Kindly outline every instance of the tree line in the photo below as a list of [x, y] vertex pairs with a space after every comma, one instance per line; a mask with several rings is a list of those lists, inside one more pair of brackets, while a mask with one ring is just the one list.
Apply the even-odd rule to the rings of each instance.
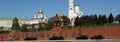
[[106, 15], [102, 15], [96, 16], [98, 15], [92, 15], [88, 16], [88, 15], [80, 17], [81, 18], [77, 17], [76, 16], [75, 22], [75, 26], [90, 25], [98, 25], [109, 24], [107, 23], [111, 24], [115, 22], [116, 21], [120, 22], [120, 14], [119, 14], [115, 17], [114, 18], [112, 13], [110, 13], [108, 17]]

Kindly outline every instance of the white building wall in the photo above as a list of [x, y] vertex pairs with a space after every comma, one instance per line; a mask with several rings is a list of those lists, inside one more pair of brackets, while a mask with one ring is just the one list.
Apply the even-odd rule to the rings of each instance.
[[[4, 30], [11, 30], [12, 25], [13, 21], [14, 20], [0, 20], [0, 27], [4, 27], [3, 31]], [[24, 24], [27, 22], [25, 21], [19, 20], [19, 24], [21, 27], [23, 23]]]
[[12, 20], [0, 20], [0, 26], [5, 28], [2, 30], [7, 30], [11, 28], [12, 26]]

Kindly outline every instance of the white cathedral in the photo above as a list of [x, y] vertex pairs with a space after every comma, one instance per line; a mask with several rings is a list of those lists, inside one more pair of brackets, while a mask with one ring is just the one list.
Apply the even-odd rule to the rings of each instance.
[[82, 17], [83, 13], [81, 10], [80, 12], [79, 5], [78, 3], [74, 5], [74, 4], [73, 0], [69, 0], [69, 4], [68, 11], [68, 19], [69, 17], [71, 24], [70, 22], [70, 26], [74, 26], [75, 18], [77, 17], [81, 18], [79, 17]]
[[43, 10], [38, 10], [38, 14], [36, 14], [34, 15], [34, 19], [30, 20], [29, 24], [34, 24], [43, 23], [47, 23], [48, 19], [47, 19], [46, 15], [43, 14]]

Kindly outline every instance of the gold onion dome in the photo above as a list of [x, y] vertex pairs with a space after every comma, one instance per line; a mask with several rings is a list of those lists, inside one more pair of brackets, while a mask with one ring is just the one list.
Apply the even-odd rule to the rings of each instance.
[[43, 10], [38, 10], [38, 14], [43, 14]]
[[75, 6], [79, 6], [78, 2], [77, 4], [76, 2]]
[[60, 14], [60, 18], [63, 18], [64, 15], [62, 14]]
[[62, 17], [65, 15], [61, 14], [59, 15]]

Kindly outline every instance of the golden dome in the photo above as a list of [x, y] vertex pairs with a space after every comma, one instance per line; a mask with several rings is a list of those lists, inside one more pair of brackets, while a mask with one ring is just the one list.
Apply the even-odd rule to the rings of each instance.
[[59, 15], [62, 17], [65, 15], [61, 14]]
[[43, 10], [38, 10], [38, 14], [43, 14]]
[[64, 15], [62, 14], [61, 13], [59, 17], [62, 18], [63, 18]]
[[78, 2], [77, 4], [76, 2], [75, 6], [79, 6]]

